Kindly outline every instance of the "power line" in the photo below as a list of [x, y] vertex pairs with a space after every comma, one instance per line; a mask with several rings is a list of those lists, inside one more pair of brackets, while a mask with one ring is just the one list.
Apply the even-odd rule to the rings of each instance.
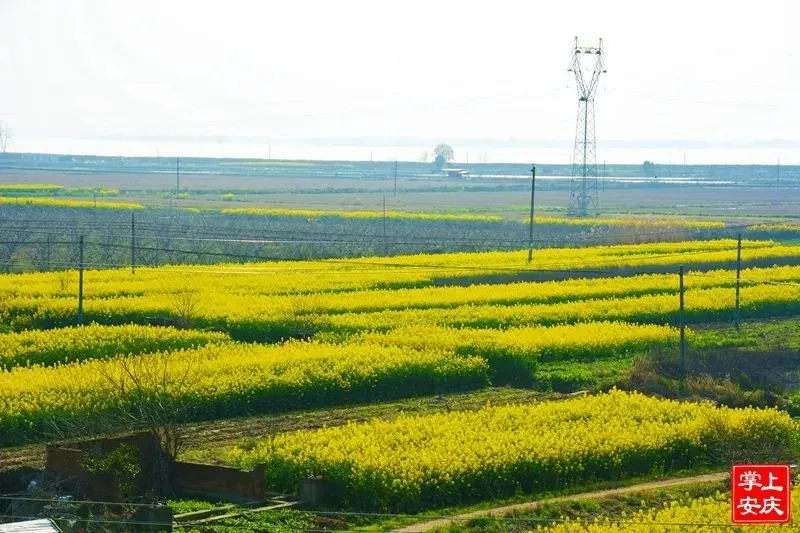
[[[173, 522], [159, 522], [155, 521], [151, 522], [146, 521], [125, 519], [115, 520], [111, 520], [103, 518], [82, 518], [76, 515], [71, 515], [67, 518], [47, 517], [32, 515], [25, 516], [21, 515], [0, 514], [0, 518], [6, 518], [20, 520], [32, 520], [46, 518], [53, 520], [66, 520], [71, 522], [86, 523], [124, 525], [131, 525], [156, 526], [171, 527]], [[53, 504], [60, 503], [63, 505], [69, 502], [61, 502], [50, 500]]]
[[[219, 523], [163, 522], [122, 519], [118, 520], [110, 520], [106, 518], [81, 518], [73, 515], [68, 518], [40, 516], [28, 516], [0, 514], [1, 518], [26, 519], [35, 519], [48, 518], [56, 520], [65, 519], [70, 521], [84, 523], [140, 525], [187, 527], [239, 527]], [[598, 523], [598, 517], [581, 518], [550, 517], [491, 516], [493, 520], [510, 523], [526, 523], [549, 524], [574, 523], [588, 525]], [[71, 504], [85, 504], [103, 506], [145, 507], [155, 509], [166, 509], [171, 507], [161, 504], [141, 504], [125, 502], [118, 502], [41, 499], [0, 496], [1, 499], [44, 502], [67, 507]], [[609, 519], [610, 523], [622, 525], [650, 525], [692, 527], [711, 526], [724, 527], [738, 530], [740, 526], [726, 522], [663, 522], [644, 520], [636, 520], [626, 517], [619, 517], [615, 519]], [[314, 510], [305, 512], [310, 515], [321, 516], [382, 519], [419, 518], [417, 514], [343, 511]], [[472, 518], [447, 515], [434, 515], [426, 514], [425, 521], [446, 520], [453, 522], [464, 522], [472, 520]], [[271, 511], [267, 510], [253, 512], [255, 509], [243, 509], [251, 515]], [[332, 531], [328, 529], [305, 529], [305, 531]], [[649, 509], [651, 512], [658, 509]]]
[[[71, 515], [67, 518], [30, 515], [26, 516], [18, 515], [0, 514], [0, 518], [5, 518], [21, 520], [32, 520], [46, 518], [53, 520], [63, 520], [80, 523], [157, 526], [181, 528], [185, 527], [196, 528], [217, 528], [221, 527], [230, 528], [240, 528], [240, 525], [228, 525], [219, 523], [165, 522], [122, 519], [118, 520], [110, 520], [106, 518], [81, 518], [76, 515]], [[638, 521], [621, 517], [615, 520], [609, 520], [611, 524], [637, 526], [635, 525], [683, 527], [705, 527], [712, 526], [734, 530], [740, 530], [742, 526], [725, 522], [663, 522], [642, 520]], [[491, 516], [492, 519], [500, 522], [553, 524], [574, 523], [589, 525], [600, 523], [596, 518], [527, 518], [503, 516]], [[385, 519], [396, 518], [413, 518], [417, 515], [398, 513], [356, 513], [325, 511], [304, 511], [310, 515], [377, 518]], [[436, 516], [426, 515], [426, 521], [433, 520], [448, 520], [452, 522], [466, 522], [473, 519], [444, 515]], [[331, 532], [331, 529], [315, 529], [311, 528], [303, 531]], [[53, 500], [48, 500], [55, 504], [67, 505], [72, 502], [61, 502]], [[251, 515], [272, 510], [256, 511]], [[100, 505], [109, 502], [91, 502]], [[359, 531], [353, 529], [333, 531]]]

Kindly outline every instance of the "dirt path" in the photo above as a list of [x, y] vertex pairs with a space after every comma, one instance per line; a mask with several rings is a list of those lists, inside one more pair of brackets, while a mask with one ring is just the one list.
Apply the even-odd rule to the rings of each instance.
[[481, 517], [504, 516], [511, 513], [534, 509], [542, 504], [568, 501], [573, 500], [603, 498], [623, 494], [689, 484], [722, 481], [729, 476], [729, 472], [720, 472], [711, 474], [649, 482], [625, 487], [569, 495], [481, 510], [415, 524], [394, 530], [395, 533], [420, 533], [429, 531], [435, 528], [447, 526], [455, 522], [461, 522]]
[[[184, 426], [184, 437], [194, 451], [207, 449], [211, 452], [201, 460], [214, 463], [215, 455], [211, 449], [248, 437], [260, 437], [271, 434], [278, 434], [301, 429], [314, 429], [325, 426], [329, 427], [345, 424], [350, 421], [364, 421], [376, 418], [390, 420], [402, 414], [426, 414], [456, 410], [473, 410], [483, 408], [488, 402], [492, 405], [503, 405], [561, 399], [566, 396], [556, 393], [543, 393], [530, 390], [505, 387], [491, 387], [472, 391], [451, 393], [442, 395], [415, 397], [376, 403], [334, 407], [274, 414], [191, 423]], [[23, 466], [42, 468], [44, 461], [44, 444], [32, 444], [0, 449], [0, 472]]]

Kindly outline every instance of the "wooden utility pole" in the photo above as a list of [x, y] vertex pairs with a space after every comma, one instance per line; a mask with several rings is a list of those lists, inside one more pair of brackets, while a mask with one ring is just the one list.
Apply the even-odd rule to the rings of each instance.
[[533, 233], [534, 217], [535, 195], [535, 179], [536, 173], [535, 164], [532, 164], [531, 171], [532, 180], [531, 183], [531, 196], [530, 209], [529, 232], [529, 247], [528, 260], [529, 264], [532, 260], [533, 252]]
[[180, 190], [180, 173], [179, 158], [176, 157], [176, 195], [179, 194]]
[[398, 167], [398, 162], [396, 159], [394, 169], [394, 196], [398, 195], [397, 194], [397, 187]]
[[736, 275], [735, 298], [735, 327], [739, 329], [740, 321], [740, 289], [741, 267], [741, 260], [742, 238], [741, 233], [739, 233], [737, 243], [737, 266]]
[[79, 280], [78, 303], [78, 324], [83, 324], [84, 318], [83, 306], [84, 264], [84, 238], [81, 234], [79, 238]]

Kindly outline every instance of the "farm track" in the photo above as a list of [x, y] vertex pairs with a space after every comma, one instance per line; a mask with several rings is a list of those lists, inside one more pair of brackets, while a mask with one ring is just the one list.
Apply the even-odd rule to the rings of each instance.
[[536, 509], [539, 505], [578, 500], [596, 499], [651, 490], [691, 484], [723, 481], [728, 478], [730, 472], [719, 472], [688, 477], [667, 479], [623, 487], [569, 495], [480, 510], [414, 524], [393, 530], [397, 533], [423, 533], [438, 528], [445, 527], [457, 522], [464, 522], [474, 519], [486, 517], [500, 517], [515, 513]]
[[[304, 429], [312, 429], [342, 425], [350, 421], [364, 421], [374, 418], [391, 419], [403, 413], [425, 414], [453, 410], [476, 410], [488, 404], [499, 405], [515, 403], [530, 403], [541, 400], [562, 398], [561, 394], [537, 392], [533, 390], [496, 387], [470, 392], [408, 399], [383, 403], [304, 411], [274, 415], [263, 415], [185, 424], [185, 441], [190, 444], [187, 453], [192, 459], [212, 463], [222, 463], [213, 452], [213, 448], [238, 440]], [[23, 467], [44, 468], [44, 444], [31, 444], [23, 446], [0, 449], [0, 471]]]

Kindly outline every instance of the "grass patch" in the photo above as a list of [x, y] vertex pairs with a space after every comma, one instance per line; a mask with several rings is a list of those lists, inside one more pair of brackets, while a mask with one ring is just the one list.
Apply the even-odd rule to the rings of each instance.
[[[387, 531], [427, 521], [506, 506], [592, 492], [628, 487], [639, 484], [665, 479], [663, 476], [633, 477], [625, 480], [592, 482], [581, 485], [541, 493], [534, 497], [530, 495], [520, 494], [505, 498], [488, 499], [484, 501], [466, 505], [444, 507], [415, 514], [401, 514], [387, 517], [353, 515], [346, 517], [346, 530], [365, 532]], [[715, 472], [716, 470], [706, 468], [678, 471], [670, 478], [687, 477]], [[704, 483], [695, 485], [688, 485], [662, 490], [679, 494], [681, 489], [694, 493], [689, 487], [707, 485], [709, 490], [719, 489], [720, 483]], [[544, 513], [552, 513], [551, 509], [557, 504], [548, 504]], [[535, 530], [535, 525], [527, 524], [523, 531]], [[318, 516], [327, 516], [327, 510], [317, 510]], [[705, 489], [697, 488], [698, 496]], [[563, 506], [569, 506], [571, 502], [563, 502]], [[536, 510], [531, 510], [530, 515], [535, 516]], [[484, 519], [476, 519], [476, 523], [481, 523]], [[631, 494], [619, 495], [621, 499]], [[330, 509], [331, 515], [335, 514], [336, 510]], [[479, 529], [467, 530], [468, 531], [484, 531]], [[661, 489], [649, 492], [659, 493]], [[433, 531], [442, 531], [441, 528]]]
[[194, 446], [182, 453], [180, 459], [205, 463], [226, 465], [223, 450], [234, 444], [244, 447], [252, 445], [256, 438], [300, 430], [314, 429], [343, 425], [349, 422], [365, 421], [378, 418], [392, 420], [403, 414], [429, 414], [453, 411], [475, 410], [490, 405], [524, 404], [561, 398], [561, 394], [547, 394], [525, 389], [502, 387], [495, 387], [475, 391], [428, 396], [395, 401], [326, 409], [317, 409], [291, 413], [231, 419], [184, 426], [187, 439]]
[[234, 531], [241, 533], [292, 533], [319, 529], [312, 515], [305, 512], [290, 510], [278, 510], [249, 514], [239, 517], [226, 519], [200, 526], [178, 525], [173, 529], [182, 533], [227, 533]]
[[172, 510], [175, 515], [183, 514], [193, 512], [207, 510], [224, 505], [224, 502], [212, 502], [204, 500], [188, 499], [178, 499], [176, 500], [168, 500], [167, 504]]
[[479, 518], [432, 530], [439, 533], [520, 533], [567, 519], [574, 521], [592, 521], [598, 519], [605, 519], [615, 520], [639, 511], [650, 509], [660, 509], [677, 504], [685, 504], [693, 499], [713, 495], [728, 488], [728, 481], [724, 482], [708, 482], [628, 493], [607, 497], [554, 502], [545, 502], [531, 510], [513, 513], [505, 517], [499, 518], [489, 517]]
[[738, 329], [730, 324], [718, 325], [705, 325], [695, 326], [690, 340], [692, 347], [697, 349], [727, 347], [755, 348], [761, 350], [772, 348], [785, 348], [800, 350], [800, 317], [792, 317], [783, 319], [751, 321], [743, 321]]

